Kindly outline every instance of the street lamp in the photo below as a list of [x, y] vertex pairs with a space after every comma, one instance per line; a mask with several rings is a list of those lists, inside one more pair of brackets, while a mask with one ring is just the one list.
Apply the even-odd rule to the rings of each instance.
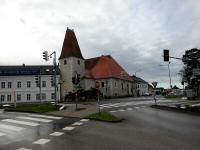
[[136, 73], [139, 72], [143, 71], [141, 70], [143, 69], [139, 69], [135, 71], [135, 76], [136, 78]]

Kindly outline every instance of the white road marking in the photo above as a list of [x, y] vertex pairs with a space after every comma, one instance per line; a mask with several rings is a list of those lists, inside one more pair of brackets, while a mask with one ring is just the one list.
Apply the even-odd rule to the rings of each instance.
[[0, 132], [0, 136], [3, 136], [7, 134], [1, 133]]
[[76, 127], [72, 127], [68, 126], [62, 129], [65, 130], [69, 131], [74, 129]]
[[123, 109], [118, 110], [121, 111], [121, 112], [126, 110]]
[[79, 121], [84, 122], [86, 122], [90, 120], [88, 119], [82, 119]]
[[52, 120], [39, 118], [28, 117], [22, 116], [17, 117], [15, 118], [21, 119], [25, 119], [34, 121], [45, 122], [46, 123], [54, 121]]
[[129, 111], [133, 110], [133, 108], [127, 108], [128, 112]]
[[76, 122], [71, 125], [78, 126], [79, 126], [83, 124], [82, 122]]
[[0, 124], [0, 129], [6, 130], [17, 131], [21, 131], [25, 129], [25, 128], [15, 126], [4, 124]]
[[12, 123], [24, 125], [33, 126], [38, 126], [39, 124], [38, 123], [30, 122], [22, 121], [10, 119], [5, 119], [1, 121]]
[[109, 111], [112, 113], [118, 112], [116, 111]]
[[40, 139], [32, 143], [34, 144], [43, 145], [51, 141], [49, 140], [51, 139]]
[[53, 136], [60, 136], [64, 134], [63, 132], [55, 132], [49, 135]]
[[62, 117], [58, 117], [54, 116], [42, 115], [32, 114], [29, 116], [35, 117], [39, 117], [51, 119], [62, 119]]
[[20, 148], [18, 149], [16, 150], [31, 150], [33, 149], [22, 148]]
[[136, 107], [134, 108], [139, 109], [141, 107]]

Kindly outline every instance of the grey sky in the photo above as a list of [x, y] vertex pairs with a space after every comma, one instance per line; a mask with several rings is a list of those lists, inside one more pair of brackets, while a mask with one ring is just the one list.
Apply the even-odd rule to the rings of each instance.
[[[166, 66], [160, 68], [159, 64], [164, 64], [162, 56], [163, 49], [170, 49], [170, 54], [173, 56], [181, 57], [185, 50], [195, 47], [200, 48], [200, 29], [200, 0], [97, 0], [21, 0], [0, 0], [0, 52], [1, 50], [0, 61], [0, 65], [29, 64], [51, 64], [42, 60], [42, 51], [47, 50], [51, 51], [56, 50], [58, 55], [60, 55], [63, 39], [67, 26], [74, 29], [76, 34], [84, 57], [89, 58], [101, 55], [111, 54], [130, 74], [134, 74], [137, 70], [142, 69], [136, 74], [150, 82], [157, 81], [161, 83], [160, 86], [168, 87], [168, 72]], [[180, 80], [177, 74], [182, 67], [182, 63], [176, 60], [172, 60], [171, 69], [174, 84]]]

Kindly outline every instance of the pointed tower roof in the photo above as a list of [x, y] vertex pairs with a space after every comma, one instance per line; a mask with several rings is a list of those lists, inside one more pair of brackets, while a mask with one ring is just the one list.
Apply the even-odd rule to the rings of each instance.
[[63, 44], [62, 51], [60, 56], [59, 59], [70, 57], [75, 57], [79, 58], [84, 59], [81, 52], [76, 36], [73, 29], [71, 29], [67, 28], [64, 41]]

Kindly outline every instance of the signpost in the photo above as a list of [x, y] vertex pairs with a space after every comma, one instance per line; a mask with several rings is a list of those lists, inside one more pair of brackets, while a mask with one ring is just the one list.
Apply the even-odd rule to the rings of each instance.
[[100, 102], [99, 95], [100, 81], [98, 80], [95, 81], [95, 86], [97, 90], [98, 102], [98, 110], [100, 114]]
[[156, 99], [156, 90], [155, 90], [158, 83], [159, 82], [152, 82], [152, 84], [154, 88], [154, 92], [153, 97], [154, 95], [155, 106], [157, 104]]

